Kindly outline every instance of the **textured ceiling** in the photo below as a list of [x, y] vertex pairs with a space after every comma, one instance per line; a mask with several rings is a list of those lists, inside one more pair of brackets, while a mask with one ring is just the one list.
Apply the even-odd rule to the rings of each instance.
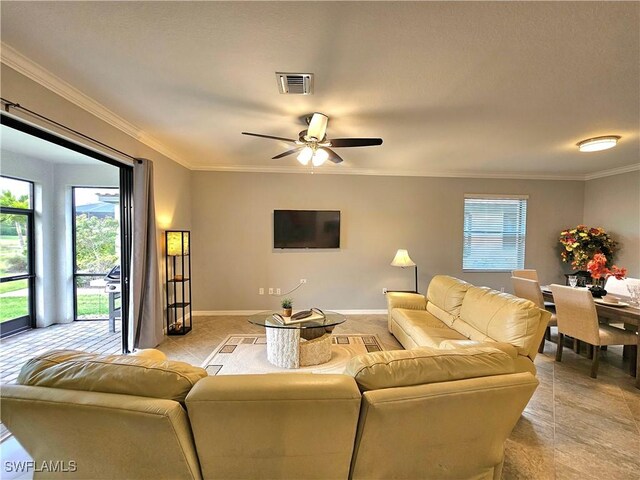
[[[467, 175], [581, 175], [638, 164], [640, 154], [640, 4], [636, 2], [398, 2], [2, 2], [1, 40], [160, 141], [194, 168], [298, 168], [294, 155], [277, 161], [269, 158], [287, 149], [278, 142], [242, 136], [244, 130], [294, 138], [302, 126], [298, 117], [317, 110], [330, 116], [328, 137], [381, 136], [384, 146], [338, 150], [346, 162], [321, 168], [347, 172]], [[275, 71], [316, 73], [314, 96], [286, 96], [278, 94]], [[614, 133], [623, 137], [617, 149], [581, 155], [574, 144], [583, 138]]]

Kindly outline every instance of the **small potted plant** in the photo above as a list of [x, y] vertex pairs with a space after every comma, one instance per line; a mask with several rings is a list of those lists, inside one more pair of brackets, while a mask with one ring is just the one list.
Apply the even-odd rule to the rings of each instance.
[[292, 313], [292, 299], [290, 298], [284, 298], [281, 303], [281, 305], [283, 309], [283, 316], [286, 317], [291, 317]]

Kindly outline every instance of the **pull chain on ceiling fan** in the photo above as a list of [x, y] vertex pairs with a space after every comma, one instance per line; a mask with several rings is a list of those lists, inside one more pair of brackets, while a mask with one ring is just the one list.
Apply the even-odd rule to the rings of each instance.
[[268, 135], [246, 132], [241, 133], [246, 135], [278, 140], [288, 142], [296, 145], [295, 147], [271, 158], [278, 159], [298, 152], [297, 159], [302, 165], [308, 165], [311, 160], [312, 166], [321, 166], [327, 159], [335, 163], [340, 163], [344, 160], [330, 148], [343, 148], [369, 146], [377, 146], [383, 143], [382, 138], [346, 138], [329, 140], [326, 136], [326, 132], [329, 118], [323, 114], [317, 112], [307, 118], [308, 128], [300, 132], [298, 140]]

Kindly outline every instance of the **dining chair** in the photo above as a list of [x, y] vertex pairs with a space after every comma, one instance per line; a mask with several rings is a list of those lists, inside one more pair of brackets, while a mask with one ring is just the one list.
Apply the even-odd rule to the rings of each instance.
[[592, 346], [592, 363], [590, 377], [597, 378], [600, 351], [600, 347], [610, 345], [634, 345], [630, 369], [631, 376], [635, 374], [638, 337], [636, 333], [604, 324], [599, 323], [595, 304], [591, 293], [587, 290], [552, 284], [551, 289], [556, 306], [556, 313], [558, 329], [558, 341], [555, 361], [560, 362], [562, 358], [563, 342], [565, 334], [585, 342]]
[[[518, 297], [532, 301], [539, 308], [543, 310], [545, 309], [545, 303], [540, 286], [537, 280], [533, 280], [521, 277], [512, 276], [511, 279], [515, 295]], [[552, 311], [552, 315], [547, 326], [545, 334], [543, 337], [539, 346], [538, 352], [540, 353], [544, 352], [545, 340], [551, 340], [551, 326], [557, 326], [557, 321], [556, 316]]]
[[[539, 278], [537, 272], [537, 270], [533, 269], [520, 269], [518, 270], [512, 270], [512, 277], [522, 278], [526, 279], [533, 280], [539, 283]], [[555, 307], [553, 302], [544, 301], [544, 308], [545, 308], [553, 312]]]
[[607, 294], [618, 295], [629, 297], [630, 293], [627, 287], [629, 285], [640, 285], [640, 279], [632, 278], [627, 277], [621, 280], [619, 280], [612, 276], [608, 278], [604, 287], [607, 292]]
[[537, 282], [539, 282], [538, 273], [537, 275], [537, 270], [533, 269], [519, 269], [515, 270], [512, 270], [512, 277], [524, 278], [526, 279], [533, 280]]

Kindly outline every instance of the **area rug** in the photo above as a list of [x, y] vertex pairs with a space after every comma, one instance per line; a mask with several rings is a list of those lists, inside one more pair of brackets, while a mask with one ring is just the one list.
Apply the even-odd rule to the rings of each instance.
[[252, 374], [279, 373], [287, 372], [292, 373], [317, 373], [321, 374], [334, 373], [343, 373], [347, 362], [354, 356], [365, 353], [384, 350], [381, 342], [376, 335], [332, 335], [332, 353], [331, 360], [324, 364], [294, 369], [281, 368], [273, 365], [267, 361], [266, 342], [266, 335], [254, 335], [240, 334], [228, 336], [211, 354], [203, 363], [202, 367], [206, 369], [209, 375]]

